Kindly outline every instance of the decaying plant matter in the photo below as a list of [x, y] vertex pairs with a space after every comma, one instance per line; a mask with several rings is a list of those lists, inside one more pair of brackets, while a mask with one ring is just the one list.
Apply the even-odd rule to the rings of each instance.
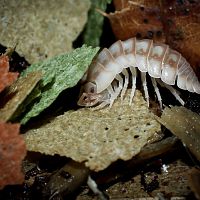
[[199, 189], [200, 183], [200, 170], [196, 168], [192, 168], [190, 171], [189, 175], [188, 173], [189, 179], [189, 184], [192, 190], [195, 194], [195, 197], [199, 200], [200, 198], [200, 193]]
[[[124, 100], [116, 98], [111, 108], [106, 107], [96, 111], [92, 108], [81, 108], [74, 106], [75, 110], [68, 111], [68, 100], [75, 103], [78, 98], [78, 90], [75, 98], [71, 95], [78, 87], [73, 88], [87, 70], [92, 60], [100, 48], [92, 48], [84, 46], [67, 55], [59, 55], [54, 58], [34, 64], [24, 71], [21, 76], [14, 84], [10, 85], [18, 76], [9, 72], [8, 58], [4, 55], [0, 57], [0, 81], [0, 91], [3, 98], [1, 99], [0, 119], [5, 122], [0, 122], [0, 190], [0, 199], [29, 199], [56, 199], [69, 198], [72, 193], [76, 196], [78, 200], [95, 198], [86, 185], [86, 181], [89, 177], [96, 181], [99, 189], [107, 189], [108, 194], [111, 199], [150, 197], [162, 198], [175, 196], [180, 197], [190, 195], [192, 190], [199, 199], [199, 170], [187, 164], [187, 154], [183, 146], [187, 146], [195, 157], [200, 160], [199, 137], [200, 127], [199, 116], [182, 107], [165, 108], [161, 117], [156, 120], [154, 115], [147, 106], [142, 94], [136, 90], [130, 106], [130, 98], [131, 91], [127, 87], [134, 85], [134, 79], [127, 83], [127, 73], [122, 70], [121, 81], [127, 84], [124, 90]], [[167, 42], [169, 49], [175, 49], [181, 53], [193, 67], [199, 78], [199, 70], [198, 66], [200, 58], [199, 43], [199, 2], [195, 0], [172, 1], [162, 0], [113, 0], [117, 12], [108, 14], [103, 13], [110, 21], [116, 38], [126, 41], [114, 43], [113, 48], [120, 47], [121, 52], [129, 50], [122, 48], [136, 36], [137, 56], [136, 60], [140, 61], [143, 44], [156, 45]], [[92, 45], [97, 45], [100, 40], [101, 29], [91, 29], [97, 23], [90, 20], [90, 33], [87, 37]], [[21, 170], [21, 162], [26, 153], [25, 143], [30, 152], [23, 163], [25, 178]], [[7, 121], [20, 121], [24, 123], [22, 127], [23, 135], [19, 135], [20, 124], [12, 124]], [[108, 51], [104, 49], [100, 54], [107, 53], [117, 61], [114, 50], [111, 56]], [[112, 84], [114, 91], [120, 84], [116, 80]], [[106, 4], [112, 0], [102, 0], [103, 9], [106, 9]], [[95, 17], [101, 26], [103, 18]], [[184, 85], [187, 90], [191, 89], [190, 84]], [[14, 184], [22, 184], [16, 187], [11, 186], [3, 187]], [[189, 82], [190, 77], [185, 79], [184, 83]], [[152, 86], [148, 85], [149, 95], [151, 90]], [[138, 38], [146, 38], [150, 40], [138, 40]], [[51, 164], [44, 161], [48, 158]], [[80, 187], [83, 193], [78, 194]], [[40, 117], [45, 118], [41, 123]], [[77, 3], [77, 10], [81, 9]], [[127, 72], [132, 73], [130, 67]], [[147, 56], [141, 59], [146, 61]], [[44, 160], [41, 165], [41, 156]], [[93, 7], [95, 13], [97, 6]], [[63, 94], [67, 95], [62, 100]], [[156, 57], [156, 54], [148, 56]], [[103, 83], [105, 76], [100, 82]], [[48, 112], [53, 115], [47, 116]], [[154, 105], [151, 101], [150, 106]]]
[[171, 108], [165, 108], [161, 118], [157, 118], [160, 123], [161, 123], [167, 128], [174, 134], [182, 140], [182, 141], [190, 150], [196, 157], [200, 162], [200, 116], [197, 114], [183, 107], [178, 107], [176, 106]]
[[19, 135], [19, 131], [20, 125], [18, 124], [14, 124], [2, 122], [0, 122], [0, 174], [1, 172], [0, 179], [0, 189], [7, 185], [18, 184], [22, 184], [24, 180], [24, 175], [21, 168], [21, 163], [24, 158], [26, 154], [25, 141], [24, 143], [23, 137]]
[[1, 55], [0, 58], [0, 92], [2, 92], [6, 87], [10, 85], [17, 79], [18, 75], [19, 74], [15, 72], [9, 72], [9, 60], [8, 56], [4, 55]]
[[126, 39], [133, 37], [144, 38], [153, 39], [160, 42], [165, 42], [165, 36], [163, 32], [163, 25], [160, 16], [160, 12], [159, 5], [155, 4], [154, 5], [148, 4], [145, 7], [144, 1], [141, 5], [138, 1], [135, 5], [132, 0], [130, 1], [124, 2], [123, 6], [118, 5], [118, 1], [115, 5], [116, 5], [118, 9], [122, 7], [123, 9], [117, 11], [113, 13], [108, 13], [110, 14], [106, 15], [109, 19], [114, 33], [117, 39], [125, 40]]

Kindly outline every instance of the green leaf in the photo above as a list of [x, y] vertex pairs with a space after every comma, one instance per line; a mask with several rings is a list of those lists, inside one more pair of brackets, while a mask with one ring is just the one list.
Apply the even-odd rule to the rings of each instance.
[[59, 94], [64, 90], [71, 87], [75, 86], [85, 73], [93, 58], [99, 50], [98, 46], [97, 48], [88, 47], [84, 44], [82, 47], [75, 50], [68, 54], [60, 55], [42, 62], [35, 64], [31, 65], [28, 69], [21, 74], [24, 76], [28, 73], [35, 71], [42, 71], [44, 75], [42, 79], [42, 89], [40, 99], [34, 104], [29, 112], [25, 114], [25, 115], [21, 121], [22, 124], [24, 124], [31, 118], [36, 116], [52, 104]]
[[94, 47], [99, 46], [100, 39], [102, 32], [103, 23], [104, 19], [104, 16], [98, 12], [97, 13], [96, 8], [102, 10], [100, 11], [105, 11], [107, 7], [107, 4], [111, 3], [112, 0], [91, 0], [92, 5], [88, 15], [88, 20], [85, 31], [83, 38], [84, 36], [84, 43], [85, 43]]

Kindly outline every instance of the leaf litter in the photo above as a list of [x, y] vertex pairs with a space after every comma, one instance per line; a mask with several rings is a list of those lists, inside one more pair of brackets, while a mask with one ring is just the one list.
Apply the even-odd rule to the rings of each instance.
[[14, 72], [9, 72], [9, 60], [8, 56], [5, 55], [1, 55], [0, 58], [0, 92], [2, 92], [6, 87], [10, 85], [17, 79], [18, 73]]
[[133, 104], [129, 107], [129, 99], [127, 96], [122, 103], [118, 98], [111, 109], [107, 108], [96, 111], [87, 108], [83, 108], [76, 111], [69, 111], [49, 121], [49, 123], [45, 124], [38, 128], [27, 131], [24, 137], [28, 150], [31, 151], [39, 152], [50, 155], [59, 154], [59, 155], [69, 157], [78, 162], [85, 162], [86, 166], [95, 171], [99, 171], [105, 169], [113, 162], [119, 159], [126, 160], [131, 159], [134, 155], [138, 154], [143, 146], [153, 137], [155, 133], [160, 131], [160, 124], [154, 119], [154, 115], [148, 109], [146, 102], [143, 98], [141, 93], [137, 90]]
[[[61, 156], [63, 151], [64, 152], [66, 156], [71, 157], [75, 160], [77, 160], [80, 162], [85, 161], [86, 159], [86, 166], [89, 166], [91, 170], [92, 169], [96, 171], [98, 171], [104, 169], [107, 164], [113, 162], [113, 160], [118, 159], [122, 159], [126, 160], [129, 155], [130, 157], [130, 154], [137, 154], [137, 149], [141, 147], [137, 147], [138, 144], [141, 145], [138, 141], [136, 144], [134, 142], [136, 149], [133, 153], [133, 151], [130, 146], [132, 146], [130, 144], [126, 144], [129, 149], [131, 153], [127, 153], [125, 147], [123, 147], [124, 143], [126, 143], [125, 139], [128, 135], [127, 140], [129, 140], [129, 136], [127, 133], [123, 139], [124, 141], [122, 142], [122, 137], [121, 139], [119, 135], [119, 131], [123, 136], [125, 132], [129, 131], [129, 128], [123, 128], [127, 126], [126, 125], [123, 120], [128, 120], [128, 117], [124, 114], [122, 110], [118, 111], [117, 110], [116, 114], [114, 110], [114, 116], [110, 116], [109, 113], [108, 109], [105, 109], [105, 111], [94, 111], [98, 113], [100, 112], [100, 116], [93, 115], [90, 109], [81, 109], [77, 111], [71, 111], [61, 116], [57, 117], [50, 122], [50, 123], [43, 126], [37, 129], [28, 131], [27, 135], [24, 136], [31, 140], [32, 140], [31, 136], [36, 134], [36, 137], [41, 138], [43, 143], [43, 136], [46, 136], [48, 140], [48, 130], [51, 137], [53, 135], [53, 131], [58, 134], [61, 133], [61, 137], [58, 139], [61, 139], [61, 145], [60, 145], [58, 140], [55, 140], [55, 145], [53, 142], [53, 138], [50, 142], [50, 144], [45, 143], [46, 147], [47, 147], [46, 151], [44, 151], [41, 147], [36, 145], [36, 149], [42, 149], [40, 152], [45, 153], [52, 155], [58, 152]], [[87, 131], [80, 136], [82, 136], [86, 137], [85, 141], [88, 140], [86, 144], [91, 146], [87, 147], [84, 143], [85, 146], [80, 146], [82, 145], [80, 142], [80, 138], [75, 141], [74, 140], [74, 147], [72, 148], [73, 145], [70, 143], [65, 144], [62, 140], [68, 141], [72, 139], [64, 136], [70, 133], [64, 133], [68, 127], [69, 124], [69, 132], [77, 134], [82, 129], [83, 123], [84, 125], [84, 130], [85, 130], [90, 127], [93, 127], [93, 135], [91, 139], [87, 135]], [[50, 89], [55, 82], [53, 81], [55, 81], [56, 69], [53, 73], [53, 71], [49, 72], [49, 76], [48, 74], [49, 79], [43, 80], [43, 92]], [[82, 154], [87, 158], [84, 160], [80, 154], [79, 156], [81, 157], [76, 157], [77, 155], [73, 152], [67, 152], [61, 148], [68, 148], [68, 147], [75, 151], [75, 152], [78, 151], [83, 150]], [[144, 129], [144, 131], [134, 125], [131, 125], [132, 129], [135, 128], [134, 130], [146, 132]], [[104, 143], [111, 143], [111, 147], [108, 146], [108, 145], [104, 147], [101, 143], [100, 145], [100, 143], [102, 139]], [[135, 139], [140, 138], [141, 138], [141, 134], [132, 134]], [[142, 138], [143, 146], [146, 144], [147, 140], [149, 141], [146, 136], [145, 138]], [[105, 131], [108, 133], [103, 134], [103, 140], [102, 137], [101, 139], [99, 134], [100, 130], [101, 132]], [[124, 105], [119, 105], [119, 102], [116, 102], [117, 107], [113, 109], [118, 109], [122, 106], [123, 107]], [[114, 126], [114, 122], [115, 124], [117, 120], [122, 120], [123, 123], [118, 124]], [[67, 125], [65, 126], [64, 122], [66, 117], [68, 125]], [[50, 124], [55, 125], [55, 129], [51, 127], [50, 128]], [[105, 155], [106, 157], [108, 153], [108, 158], [110, 155], [110, 160], [104, 157]], [[91, 154], [88, 153], [90, 149], [94, 152]], [[115, 137], [113, 137], [113, 132], [117, 133]], [[95, 163], [94, 159], [97, 159], [97, 166]], [[118, 119], [117, 117], [117, 113], [119, 112], [120, 113]], [[152, 125], [149, 121], [146, 125]], [[76, 127], [74, 126], [80, 124], [78, 123], [82, 124], [80, 126]], [[86, 123], [86, 125], [84, 121], [85, 120], [80, 120], [81, 118], [85, 119]], [[109, 132], [112, 127], [114, 131]], [[115, 121], [111, 123], [110, 124], [111, 119]], [[58, 149], [54, 148], [58, 144]], [[59, 126], [58, 123], [60, 120], [61, 124]], [[93, 147], [97, 145], [97, 151], [96, 148]], [[97, 152], [97, 156], [93, 154]], [[121, 118], [121, 116], [124, 116], [124, 119]], [[45, 128], [48, 128], [45, 133]], [[112, 153], [117, 154], [117, 156], [112, 154]], [[97, 119], [98, 123], [94, 121]], [[144, 125], [144, 121], [141, 120], [143, 124]], [[149, 138], [153, 137], [152, 136], [152, 135], [148, 137]], [[136, 109], [136, 113], [139, 112]], [[138, 117], [139, 120], [142, 117]], [[70, 121], [72, 118], [72, 124]], [[99, 127], [101, 123], [102, 127]], [[74, 131], [70, 131], [73, 129], [74, 127]], [[41, 140], [37, 140], [38, 143]], [[95, 143], [93, 145], [91, 141]], [[113, 157], [115, 158], [111, 158], [111, 154]], [[138, 123], [140, 128], [141, 125]], [[52, 132], [49, 130], [53, 129]], [[123, 130], [119, 128], [122, 127]], [[99, 139], [100, 137], [100, 142], [98, 141]], [[145, 143], [143, 140], [145, 140], [146, 139]], [[138, 93], [137, 91], [137, 95], [138, 97]], [[145, 118], [145, 114], [143, 117]], [[101, 119], [105, 118], [105, 120]], [[62, 135], [64, 135], [63, 139]], [[132, 140], [130, 140], [131, 144]], [[98, 131], [96, 130], [101, 129]], [[92, 132], [89, 133], [92, 134]], [[86, 150], [86, 152], [83, 151]], [[88, 122], [88, 127], [87, 125]], [[34, 140], [36, 139], [35, 137]], [[30, 144], [33, 145], [35, 144]], [[103, 149], [106, 148], [105, 150]]]
[[174, 107], [169, 108], [165, 108], [161, 117], [162, 118], [157, 117], [158, 121], [162, 124], [181, 140], [190, 150], [196, 157], [200, 162], [200, 116], [197, 114], [183, 107], [174, 106]]
[[26, 154], [26, 148], [25, 143], [22, 136], [20, 135], [19, 134], [20, 124], [14, 124], [2, 122], [0, 122], [0, 170], [1, 174], [0, 179], [0, 189], [7, 185], [18, 184], [22, 184], [24, 180], [24, 175], [21, 168], [21, 163], [24, 158]]
[[112, 0], [101, 0], [97, 1], [95, 0], [91, 0], [91, 2], [92, 4], [88, 14], [88, 22], [87, 22], [83, 38], [85, 43], [94, 47], [99, 46], [100, 40], [101, 35], [103, 31], [103, 27], [104, 17], [95, 9], [100, 9], [101, 11], [105, 11], [107, 7], [107, 4], [110, 4]]

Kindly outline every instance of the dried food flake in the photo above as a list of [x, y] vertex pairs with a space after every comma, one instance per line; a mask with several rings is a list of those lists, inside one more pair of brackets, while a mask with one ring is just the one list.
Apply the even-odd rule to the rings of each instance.
[[127, 96], [121, 104], [120, 98], [116, 101], [111, 109], [107, 108], [101, 110], [93, 111], [87, 108], [83, 108], [76, 111], [69, 111], [62, 115], [57, 117], [46, 124], [36, 129], [29, 130], [24, 136], [28, 150], [39, 152], [51, 155], [57, 154], [71, 158], [76, 161], [85, 163], [91, 170], [98, 171], [102, 170], [109, 166], [113, 162], [119, 159], [127, 160], [139, 153], [141, 149], [155, 133], [160, 131], [160, 126], [154, 118], [154, 115], [149, 110], [145, 101], [140, 92], [137, 91], [132, 106], [129, 106], [129, 96]]
[[6, 94], [2, 100], [2, 101], [6, 101], [5, 105], [0, 110], [0, 120], [7, 121], [11, 119], [13, 119], [19, 114], [20, 114], [23, 109], [24, 103], [24, 102], [27, 97], [33, 90], [42, 77], [42, 73], [40, 72], [31, 72], [26, 76], [22, 78], [20, 78], [13, 84], [9, 87], [7, 92], [6, 93]]

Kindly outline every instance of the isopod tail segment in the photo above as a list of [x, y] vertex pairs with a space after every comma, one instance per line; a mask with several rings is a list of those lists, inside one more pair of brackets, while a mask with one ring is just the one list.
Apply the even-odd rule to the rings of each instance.
[[[161, 108], [162, 108], [162, 99], [159, 91], [158, 84], [168, 89], [183, 106], [185, 102], [180, 98], [179, 92], [175, 90], [172, 86], [176, 84], [181, 89], [200, 94], [200, 83], [191, 66], [181, 54], [174, 50], [170, 49], [168, 45], [155, 43], [151, 40], [147, 39], [139, 40], [132, 38], [125, 41], [117, 41], [107, 49], [106, 47], [100, 52], [90, 66], [84, 79], [85, 84], [83, 84], [78, 105], [89, 107], [95, 106], [96, 109], [102, 108], [107, 105], [111, 107], [115, 99], [120, 95], [122, 101], [131, 78], [132, 82], [132, 86], [129, 104], [131, 104], [135, 93], [137, 73], [140, 72], [145, 98], [149, 107], [149, 97], [146, 76], [149, 75]], [[129, 74], [127, 69], [129, 69]]]

